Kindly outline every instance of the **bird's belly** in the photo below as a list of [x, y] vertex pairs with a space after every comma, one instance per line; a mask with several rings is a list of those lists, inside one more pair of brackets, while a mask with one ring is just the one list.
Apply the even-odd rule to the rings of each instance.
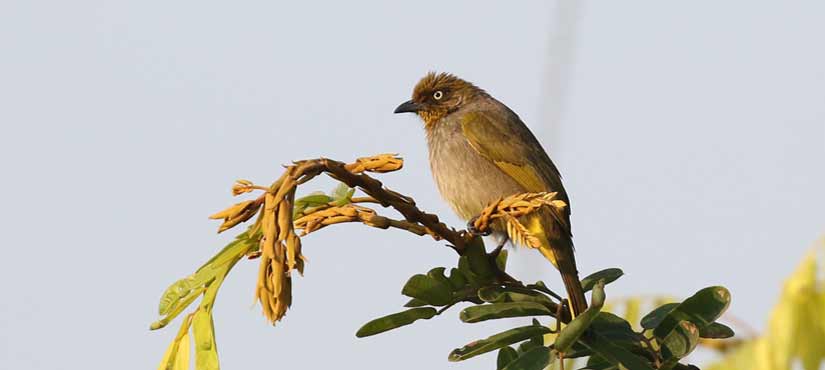
[[460, 218], [468, 220], [476, 216], [490, 203], [501, 198], [514, 194], [524, 192], [524, 189], [511, 178], [505, 174], [493, 163], [480, 155], [464, 140], [451, 140], [430, 148], [430, 161], [434, 179], [441, 194]]

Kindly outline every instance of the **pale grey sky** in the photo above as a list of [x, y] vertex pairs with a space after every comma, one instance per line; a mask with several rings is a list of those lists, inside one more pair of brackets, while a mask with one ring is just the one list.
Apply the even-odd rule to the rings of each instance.
[[[149, 333], [160, 294], [169, 283], [191, 272], [232, 237], [213, 234], [218, 224], [205, 217], [233, 201], [228, 189], [236, 177], [268, 182], [279, 174], [283, 162], [322, 155], [345, 160], [371, 153], [398, 152], [407, 159], [404, 171], [381, 177], [390, 188], [415, 196], [419, 204], [461, 227], [439, 198], [429, 175], [422, 127], [414, 117], [390, 114], [427, 70], [450, 71], [476, 83], [513, 108], [541, 138], [563, 172], [572, 201], [580, 270], [585, 273], [606, 267], [621, 266], [628, 275], [607, 289], [608, 296], [656, 294], [686, 295], [709, 284], [725, 284], [733, 293], [731, 312], [760, 329], [783, 281], [825, 226], [825, 48], [825, 3], [809, 1], [584, 2], [575, 12], [575, 40], [564, 77], [567, 94], [557, 122], [548, 122], [552, 83], [547, 66], [554, 57], [554, 2], [422, 1], [392, 4], [388, 2], [48, 1], [0, 2], [0, 154], [4, 181], [0, 182], [3, 257], [0, 261], [0, 360], [7, 369], [143, 369], [155, 367], [177, 327]], [[390, 333], [360, 340], [353, 333], [370, 318], [400, 310], [400, 288], [410, 275], [455, 262], [452, 252], [425, 238], [347, 224], [306, 238], [307, 274], [295, 282], [294, 307], [278, 327], [267, 326], [252, 298], [257, 262], [240, 263], [224, 285], [215, 312], [220, 357], [225, 369], [270, 368], [490, 369], [493, 355], [455, 364], [445, 361], [449, 350], [502, 329], [502, 324], [460, 324], [455, 312]], [[515, 275], [559, 285], [556, 272], [531, 263], [533, 252], [521, 251], [514, 256]], [[326, 190], [333, 183], [325, 181], [306, 190]]]

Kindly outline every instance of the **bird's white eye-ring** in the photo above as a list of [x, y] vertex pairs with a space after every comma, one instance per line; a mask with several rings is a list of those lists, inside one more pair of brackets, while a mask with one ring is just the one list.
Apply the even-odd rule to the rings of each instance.
[[436, 91], [435, 93], [434, 91], [433, 97], [434, 99], [439, 100], [443, 97], [443, 92], [441, 91]]

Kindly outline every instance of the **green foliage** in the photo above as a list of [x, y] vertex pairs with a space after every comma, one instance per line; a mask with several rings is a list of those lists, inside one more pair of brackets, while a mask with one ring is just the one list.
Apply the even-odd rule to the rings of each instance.
[[701, 338], [712, 339], [725, 339], [730, 338], [734, 336], [734, 331], [729, 327], [723, 324], [715, 322], [704, 327], [699, 330], [699, 335]]
[[[451, 352], [448, 357], [450, 361], [461, 361], [493, 351], [498, 350], [497, 369], [543, 369], [554, 362], [560, 362], [567, 358], [588, 357], [586, 368], [643, 370], [658, 369], [688, 369], [678, 362], [693, 351], [701, 338], [729, 337], [733, 334], [731, 329], [715, 321], [729, 305], [730, 295], [724, 287], [711, 287], [702, 289], [681, 303], [669, 303], [656, 308], [642, 318], [639, 332], [625, 319], [604, 310], [606, 297], [605, 285], [617, 280], [624, 273], [618, 268], [606, 269], [587, 276], [583, 281], [586, 290], [592, 291], [589, 309], [570, 320], [566, 303], [542, 282], [526, 285], [505, 275], [506, 255], [489, 255], [478, 240], [459, 258], [458, 267], [450, 269], [449, 277], [444, 267], [433, 268], [426, 274], [418, 274], [411, 277], [402, 289], [402, 294], [412, 298], [405, 306], [415, 308], [371, 321], [358, 331], [357, 336], [368, 336], [410, 324], [419, 319], [428, 319], [446, 311], [456, 303], [470, 304], [459, 312], [459, 318], [466, 323], [517, 317], [529, 317], [533, 319], [532, 325], [516, 327], [470, 343]], [[626, 304], [625, 314], [638, 321], [640, 306], [638, 301]], [[550, 319], [543, 325], [536, 318]]]
[[704, 288], [678, 305], [671, 304], [665, 305], [656, 309], [643, 320], [643, 327], [652, 329], [654, 337], [661, 346], [662, 357], [666, 366], [673, 366], [682, 358], [686, 356], [694, 350], [698, 344], [700, 336], [700, 331], [704, 330], [720, 317], [730, 304], [730, 294], [726, 288], [717, 286]]
[[584, 291], [587, 292], [593, 289], [598, 282], [603, 280], [605, 285], [613, 282], [619, 278], [624, 274], [622, 270], [618, 268], [607, 268], [609, 269], [602, 270], [589, 275], [582, 279], [581, 280], [581, 284]]
[[342, 205], [350, 203], [351, 199], [355, 192], [355, 189], [351, 188], [341, 182], [329, 195], [322, 192], [314, 192], [308, 195], [295, 200], [293, 210], [293, 218], [297, 219], [302, 216], [310, 213], [329, 204]]
[[471, 306], [462, 310], [459, 316], [462, 321], [468, 323], [474, 323], [493, 319], [530, 316], [552, 316], [553, 313], [548, 308], [541, 304], [532, 302], [509, 302], [505, 303], [496, 303], [492, 304]]
[[562, 353], [566, 352], [584, 333], [590, 326], [599, 314], [605, 300], [604, 285], [604, 281], [600, 280], [594, 287], [590, 306], [580, 315], [574, 319], [563, 328], [556, 338], [553, 345], [555, 350]]
[[[598, 369], [615, 368], [622, 367], [633, 370], [649, 370], [653, 368], [648, 360], [630, 351], [630, 347], [635, 343], [617, 342], [606, 339], [603, 335], [596, 333], [591, 338], [585, 342], [585, 346], [589, 348], [594, 354], [588, 362], [588, 368]], [[599, 366], [607, 366], [605, 367], [597, 367], [596, 364], [604, 364]]]
[[641, 322], [641, 326], [645, 329], [649, 329], [651, 330], [657, 327], [664, 320], [666, 316], [678, 306], [679, 306], [679, 303], [667, 303], [658, 307], [652, 311], [642, 318]]
[[507, 346], [500, 349], [498, 353], [497, 360], [497, 370], [500, 370], [504, 368], [509, 364], [518, 358], [519, 356], [518, 352], [511, 347]]
[[673, 310], [668, 313], [654, 329], [654, 335], [659, 339], [663, 338], [680, 325], [680, 322], [685, 321], [691, 322], [698, 328], [703, 328], [712, 323], [726, 310], [730, 302], [730, 293], [723, 287], [710, 287], [701, 290], [675, 307]]
[[[533, 317], [533, 324], [510, 329], [451, 351], [449, 361], [460, 361], [498, 350], [497, 369], [543, 369], [570, 358], [587, 357], [587, 369], [618, 369], [645, 370], [657, 368], [688, 368], [678, 362], [695, 348], [700, 338], [728, 338], [734, 334], [730, 328], [715, 321], [729, 305], [730, 294], [722, 287], [704, 288], [681, 303], [670, 303], [659, 306], [641, 319], [639, 332], [634, 331], [630, 322], [605, 310], [605, 286], [624, 275], [619, 268], [606, 269], [587, 276], [583, 281], [586, 291], [592, 291], [590, 308], [570, 321], [565, 321], [567, 307], [557, 294], [541, 281], [531, 284], [524, 284], [506, 276], [506, 250], [494, 256], [486, 252], [480, 238], [476, 238], [459, 258], [457, 266], [452, 268], [436, 267], [426, 273], [411, 276], [400, 292], [411, 299], [404, 305], [409, 309], [372, 320], [361, 327], [356, 334], [357, 338], [371, 336], [437, 316], [459, 303], [470, 304], [459, 312], [460, 320], [469, 323], [516, 317]], [[167, 316], [152, 325], [153, 330], [165, 326], [198, 298], [202, 297], [201, 303], [193, 314], [188, 316], [162, 362], [162, 368], [174, 370], [188, 368], [189, 340], [194, 342], [195, 362], [198, 369], [219, 369], [211, 310], [218, 289], [230, 268], [244, 256], [257, 250], [256, 238], [243, 233], [190, 276], [174, 283], [163, 293], [158, 312]], [[321, 202], [348, 201], [353, 193], [341, 190], [337, 196], [315, 194], [296, 200], [306, 210]], [[638, 303], [627, 305], [625, 316], [638, 316]], [[543, 318], [551, 320], [543, 325], [536, 318]]]
[[413, 275], [403, 287], [402, 294], [411, 297], [429, 305], [438, 306], [443, 306], [449, 304], [452, 300], [453, 293], [452, 288], [448, 281], [442, 281], [427, 275]]
[[502, 370], [540, 370], [545, 368], [553, 359], [550, 355], [552, 354], [549, 349], [542, 347], [536, 347], [522, 354], [518, 357], [507, 364]]
[[378, 318], [371, 321], [364, 325], [357, 331], [356, 336], [360, 338], [377, 334], [403, 326], [408, 325], [420, 319], [429, 319], [437, 315], [437, 310], [431, 307], [420, 307], [410, 309], [397, 313]]
[[515, 328], [496, 334], [484, 339], [474, 341], [460, 348], [453, 350], [447, 358], [451, 361], [461, 361], [525, 340], [534, 337], [539, 337], [552, 331], [548, 328], [535, 322], [533, 324]]

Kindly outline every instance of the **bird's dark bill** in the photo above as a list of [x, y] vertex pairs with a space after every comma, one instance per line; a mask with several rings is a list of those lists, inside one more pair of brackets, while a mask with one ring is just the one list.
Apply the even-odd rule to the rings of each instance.
[[419, 111], [420, 106], [416, 103], [411, 100], [403, 103], [397, 107], [394, 111], [394, 113], [406, 113], [408, 112], [415, 113]]

